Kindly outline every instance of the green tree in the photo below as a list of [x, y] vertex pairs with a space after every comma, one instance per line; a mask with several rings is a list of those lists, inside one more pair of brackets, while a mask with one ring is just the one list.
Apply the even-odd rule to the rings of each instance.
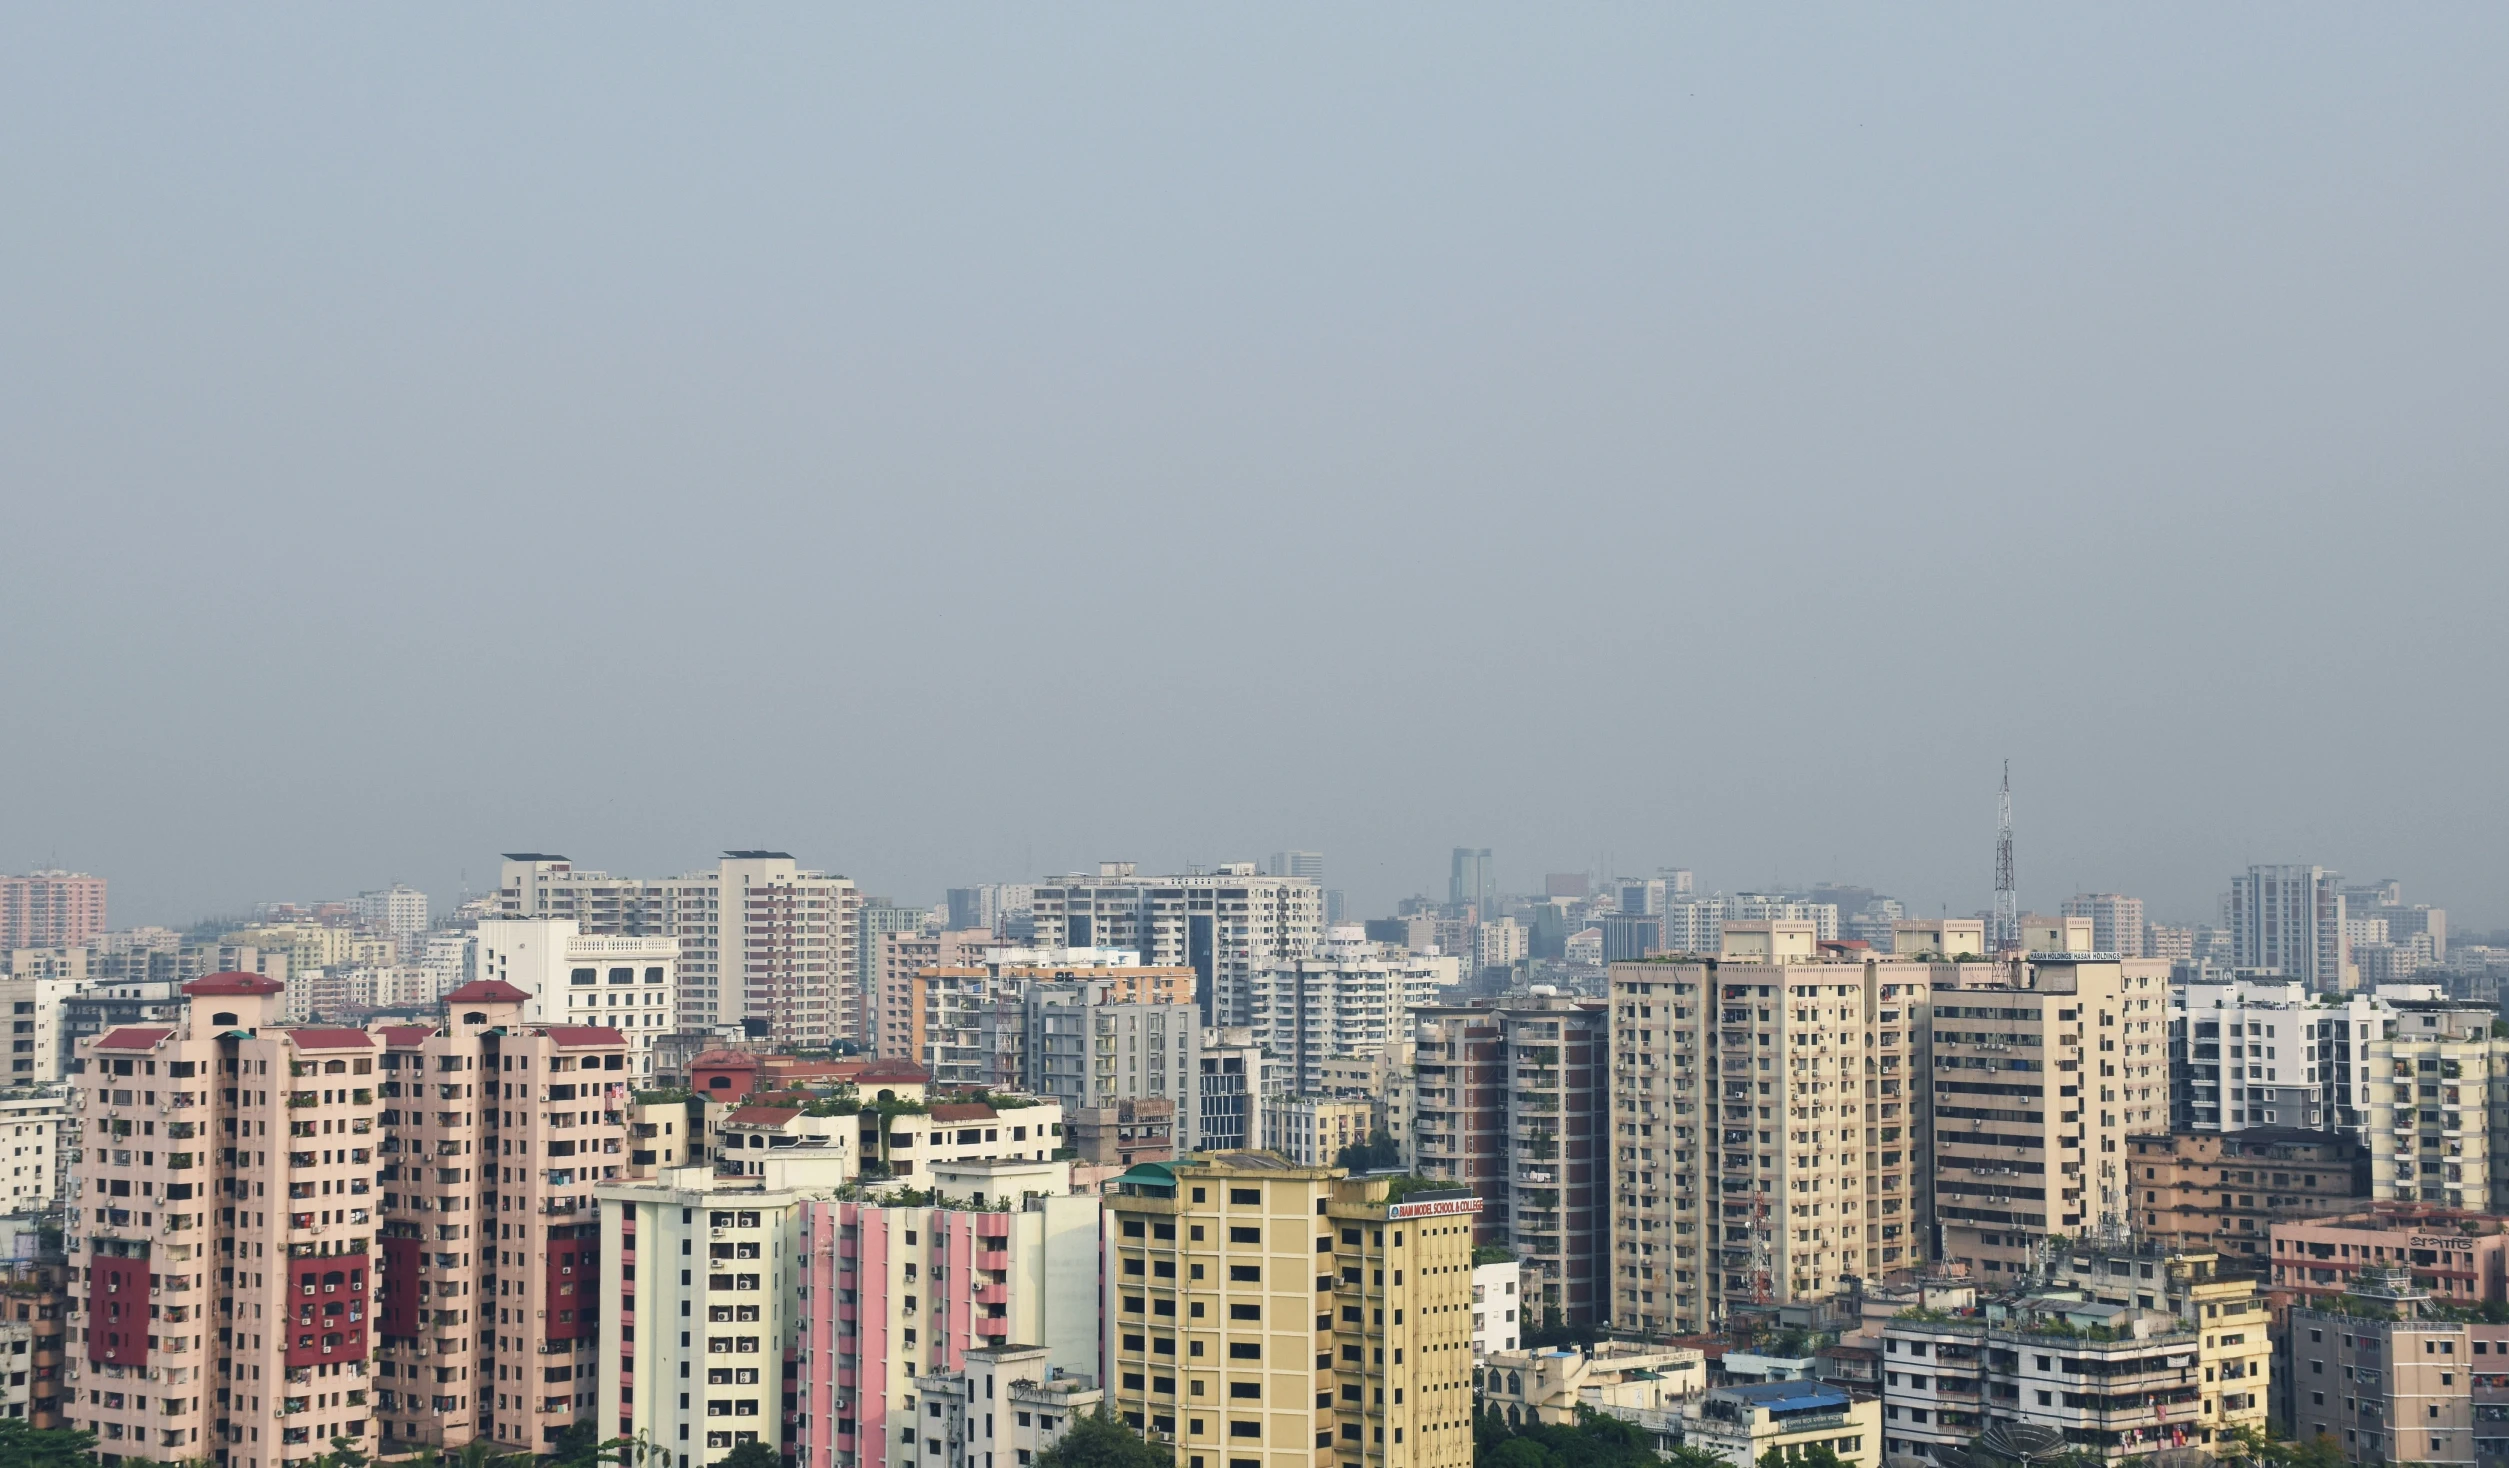
[[1507, 1439], [1480, 1461], [1480, 1468], [1558, 1468], [1558, 1461], [1549, 1450], [1529, 1436], [1515, 1436]]
[[1037, 1457], [1035, 1468], [1171, 1468], [1171, 1454], [1152, 1445], [1121, 1422], [1102, 1406], [1097, 1413], [1076, 1417], [1064, 1435]]
[[763, 1443], [752, 1442], [738, 1445], [722, 1460], [720, 1468], [780, 1468], [784, 1460], [775, 1448]]
[[1682, 1443], [1662, 1455], [1670, 1468], [1731, 1468], [1726, 1460], [1720, 1455], [1705, 1449]]
[[1834, 1451], [1823, 1442], [1802, 1447], [1799, 1457], [1789, 1458], [1774, 1444], [1758, 1461], [1757, 1468], [1844, 1468]]
[[1386, 1132], [1378, 1129], [1364, 1142], [1343, 1147], [1335, 1156], [1334, 1165], [1354, 1172], [1379, 1170], [1399, 1167], [1402, 1161], [1400, 1145]]
[[24, 1419], [0, 1419], [0, 1468], [92, 1468], [95, 1439], [94, 1433], [70, 1429], [34, 1429]]

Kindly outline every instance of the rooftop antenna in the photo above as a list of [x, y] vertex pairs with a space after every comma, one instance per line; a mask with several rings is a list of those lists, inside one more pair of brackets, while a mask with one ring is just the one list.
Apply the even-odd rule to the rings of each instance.
[[2010, 796], [2009, 759], [2005, 759], [2000, 792], [1994, 906], [1995, 932], [1991, 935], [1998, 951], [2009, 949], [2020, 943], [2014, 862], [2012, 810]]

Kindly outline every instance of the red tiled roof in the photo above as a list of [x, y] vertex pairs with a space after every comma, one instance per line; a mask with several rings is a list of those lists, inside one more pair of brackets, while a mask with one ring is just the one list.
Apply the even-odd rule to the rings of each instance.
[[155, 1027], [123, 1027], [110, 1032], [94, 1042], [94, 1048], [144, 1050], [152, 1049], [160, 1042], [176, 1032], [171, 1028]]
[[857, 1080], [885, 1079], [914, 1081], [920, 1083], [929, 1083], [929, 1072], [903, 1059], [891, 1058], [879, 1058], [865, 1063], [856, 1073]]
[[262, 995], [280, 993], [285, 985], [256, 973], [230, 971], [208, 975], [184, 985], [182, 991], [188, 995]]
[[499, 980], [477, 980], [462, 985], [445, 995], [446, 1002], [462, 1004], [479, 1003], [525, 1003], [532, 997], [529, 992]]
[[553, 1025], [541, 1031], [554, 1043], [562, 1047], [614, 1046], [627, 1044], [623, 1034], [615, 1028], [595, 1026]]
[[714, 1070], [758, 1070], [760, 1062], [754, 1056], [740, 1052], [716, 1050], [700, 1054], [690, 1063], [691, 1069], [703, 1068]]
[[297, 1027], [280, 1031], [289, 1037], [299, 1049], [316, 1049], [373, 1048], [374, 1037], [364, 1030], [341, 1027]]
[[802, 1114], [798, 1109], [766, 1106], [745, 1106], [737, 1109], [723, 1119], [723, 1125], [748, 1125], [779, 1126]]
[[379, 1030], [387, 1046], [416, 1046], [435, 1033], [434, 1027], [422, 1025], [388, 1025]]
[[944, 1103], [931, 1106], [930, 1114], [936, 1122], [961, 1122], [996, 1118], [998, 1114], [988, 1103]]

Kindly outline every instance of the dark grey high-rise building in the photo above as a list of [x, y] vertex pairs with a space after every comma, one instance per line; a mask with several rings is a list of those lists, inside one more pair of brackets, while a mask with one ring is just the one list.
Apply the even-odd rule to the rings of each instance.
[[1496, 889], [1490, 848], [1453, 848], [1451, 859], [1449, 905], [1455, 907], [1474, 904], [1486, 915], [1494, 904]]

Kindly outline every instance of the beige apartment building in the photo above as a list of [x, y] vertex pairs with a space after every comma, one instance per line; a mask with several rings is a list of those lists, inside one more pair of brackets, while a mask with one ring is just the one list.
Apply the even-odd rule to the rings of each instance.
[[374, 1181], [380, 1142], [376, 1041], [359, 1029], [271, 1027], [282, 985], [256, 975], [226, 972], [186, 984], [189, 1008], [180, 1025], [124, 1026], [78, 1044], [64, 1240], [72, 1275], [62, 1412], [73, 1425], [96, 1433], [101, 1461], [221, 1459], [231, 1468], [278, 1468], [327, 1451], [333, 1438], [373, 1445], [372, 1310], [378, 1272]]
[[2041, 1240], [2127, 1222], [2131, 1211], [2125, 1137], [2167, 1120], [2167, 979], [2164, 964], [2042, 952], [2009, 963], [1945, 965], [1933, 995], [1932, 1054], [1935, 1213], [1942, 1225], [1945, 1258], [1981, 1274], [1987, 1283], [2029, 1267]]
[[[2509, 1180], [2494, 1166], [2492, 1097], [2509, 1097], [2509, 1040], [2491, 1039], [2492, 1010], [2448, 1001], [2397, 999], [2364, 1050], [2369, 1083], [2361, 1142], [2371, 1158], [2371, 1197], [2383, 1200], [2412, 1201], [2479, 1211], [2495, 1206], [2496, 1193], [2509, 1202]], [[2509, 1130], [2509, 1114], [2499, 1120]]]
[[587, 936], [666, 936], [676, 941], [680, 1025], [698, 1030], [745, 1021], [762, 1021], [775, 1041], [813, 1048], [826, 1046], [842, 1034], [848, 1014], [858, 1010], [860, 893], [849, 878], [800, 868], [789, 853], [759, 850], [726, 851], [715, 866], [666, 880], [624, 878], [576, 867], [567, 856], [542, 853], [507, 853], [501, 870], [498, 918], [568, 918]]
[[608, 1026], [527, 1024], [529, 996], [511, 985], [482, 979], [448, 994], [446, 1027], [400, 1026], [383, 1030], [382, 1284], [377, 1311], [379, 1445], [394, 1452], [488, 1441], [504, 1452], [545, 1451], [565, 1427], [593, 1416], [603, 1286], [592, 1188], [626, 1176], [632, 1053], [628, 1037]]
[[1337, 1170], [1293, 1166], [1271, 1152], [1239, 1152], [1136, 1167], [1117, 1180], [1105, 1202], [1109, 1225], [1104, 1317], [1110, 1358], [1109, 1401], [1124, 1421], [1173, 1453], [1177, 1468], [1463, 1468], [1472, 1461], [1472, 1215], [1479, 1201], [1460, 1191], [1391, 1196], [1387, 1181], [1352, 1179]]
[[1660, 1334], [1714, 1331], [1734, 1308], [1820, 1299], [1837, 1292], [1848, 1276], [1871, 1278], [1922, 1260], [1929, 1221], [1929, 1122], [1923, 1033], [1936, 967], [1918, 959], [1879, 957], [1861, 943], [1822, 942], [1809, 921], [1727, 921], [1717, 963], [1679, 954], [1611, 965], [1612, 1144], [1610, 1319], [1617, 1328]]

